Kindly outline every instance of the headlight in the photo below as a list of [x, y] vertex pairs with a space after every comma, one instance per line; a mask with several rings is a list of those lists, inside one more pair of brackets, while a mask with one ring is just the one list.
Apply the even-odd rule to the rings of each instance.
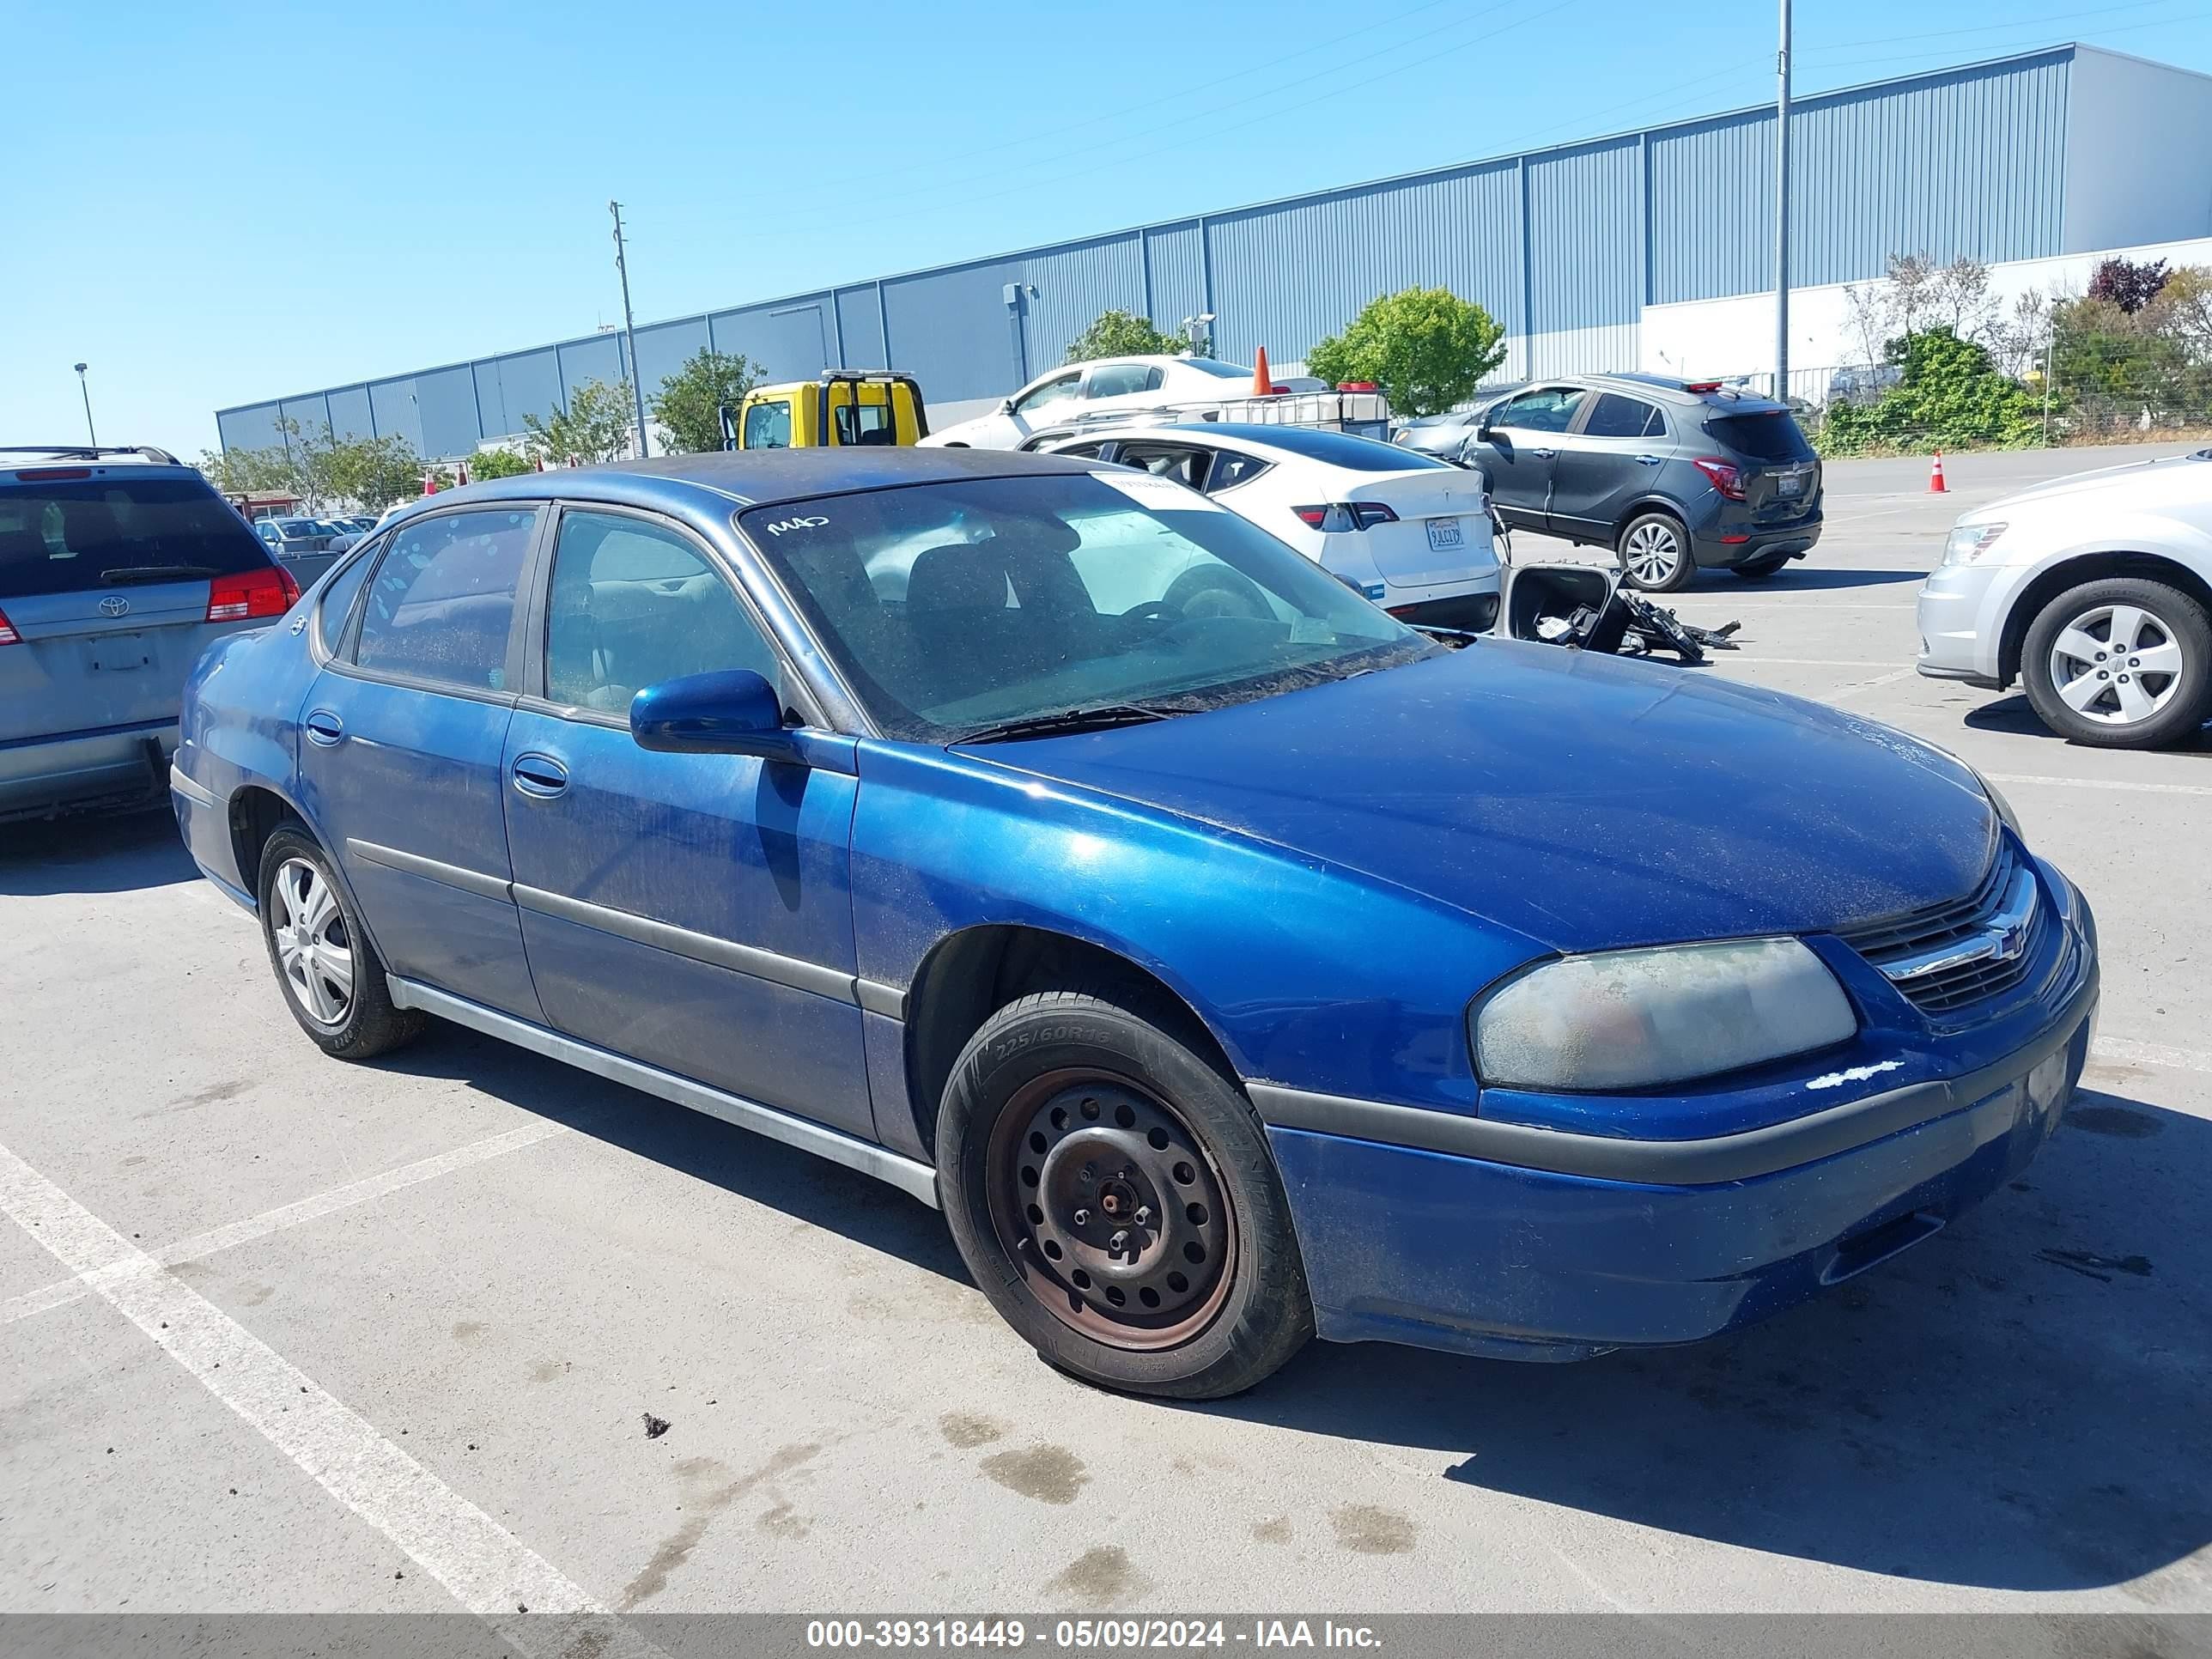
[[1947, 565], [1966, 564], [1975, 561], [2000, 538], [2007, 527], [2006, 523], [1959, 524], [1952, 529], [1947, 540], [1942, 562]]
[[1528, 972], [1486, 1000], [1472, 1015], [1472, 1039], [1480, 1079], [1486, 1085], [1542, 1090], [1596, 1091], [1644, 1087], [1713, 1075], [1838, 1043], [1855, 1034], [1858, 1022], [1839, 984], [1808, 948], [1794, 938], [1779, 938], [1607, 952], [1560, 959]]

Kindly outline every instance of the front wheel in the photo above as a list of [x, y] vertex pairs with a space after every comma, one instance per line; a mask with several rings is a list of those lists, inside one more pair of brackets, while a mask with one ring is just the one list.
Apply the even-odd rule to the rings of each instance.
[[1143, 995], [1105, 989], [1033, 994], [995, 1012], [963, 1049], [946, 1088], [937, 1136], [940, 1194], [956, 1243], [985, 1295], [1049, 1364], [1105, 1387], [1180, 1399], [1219, 1398], [1252, 1387], [1285, 1362], [1312, 1334], [1313, 1315], [1285, 1198], [1258, 1120], [1239, 1089], [1175, 1033], [1185, 1022]]
[[2212, 714], [2212, 619], [2196, 599], [2163, 582], [2123, 576], [2087, 582], [2051, 599], [2031, 623], [2024, 641], [2021, 667], [2027, 695], [2038, 716], [2057, 734], [2087, 745], [2127, 748], [2156, 747], [2191, 738]]
[[1647, 513], [1631, 520], [1622, 532], [1616, 547], [1628, 586], [1650, 592], [1670, 592], [1682, 587], [1691, 580], [1696, 569], [1686, 532], [1680, 521], [1664, 513]]

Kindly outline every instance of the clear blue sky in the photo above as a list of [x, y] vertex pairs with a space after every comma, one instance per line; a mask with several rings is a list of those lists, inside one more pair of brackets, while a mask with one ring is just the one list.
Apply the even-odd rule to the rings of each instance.
[[[783, 5], [714, 0], [501, 7], [392, 0], [376, 5], [0, 3], [11, 64], [0, 128], [0, 444], [82, 436], [75, 361], [87, 359], [100, 437], [197, 452], [215, 444], [214, 408], [541, 343], [620, 317], [605, 201], [623, 198], [633, 233], [633, 296], [641, 321], [1763, 100], [1772, 95], [1773, 0], [1261, 0]], [[2201, 0], [2015, 0], [1992, 7], [1900, 0], [1796, 0], [1797, 89], [1808, 92], [2075, 39], [2212, 72], [2212, 9]]]

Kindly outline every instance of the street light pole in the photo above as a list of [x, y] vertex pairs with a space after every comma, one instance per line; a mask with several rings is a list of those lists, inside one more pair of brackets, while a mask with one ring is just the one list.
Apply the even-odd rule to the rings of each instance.
[[648, 454], [645, 403], [638, 364], [629, 291], [628, 283], [622, 211], [619, 201], [610, 200], [609, 206], [614, 220], [614, 238], [624, 313], [624, 324], [637, 422], [639, 453], [641, 459]]
[[89, 446], [97, 449], [97, 441], [88, 397], [88, 385], [85, 379], [88, 364], [80, 361], [73, 366], [79, 377], [88, 426], [88, 434]]
[[1776, 149], [1775, 275], [1776, 285], [1776, 361], [1774, 394], [1778, 402], [1787, 402], [1790, 362], [1789, 318], [1790, 277], [1789, 249], [1791, 0], [1779, 0]]

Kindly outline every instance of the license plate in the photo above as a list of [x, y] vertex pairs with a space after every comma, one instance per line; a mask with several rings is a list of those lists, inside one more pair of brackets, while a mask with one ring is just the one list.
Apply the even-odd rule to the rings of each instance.
[[103, 635], [85, 646], [85, 659], [88, 670], [94, 672], [133, 672], [151, 667], [154, 655], [143, 635], [128, 634]]
[[1462, 550], [1465, 544], [1460, 520], [1455, 517], [1431, 519], [1425, 521], [1428, 544], [1432, 551], [1451, 551]]
[[1786, 496], [1802, 495], [1806, 480], [1805, 474], [1796, 472], [1778, 475], [1778, 494]]

